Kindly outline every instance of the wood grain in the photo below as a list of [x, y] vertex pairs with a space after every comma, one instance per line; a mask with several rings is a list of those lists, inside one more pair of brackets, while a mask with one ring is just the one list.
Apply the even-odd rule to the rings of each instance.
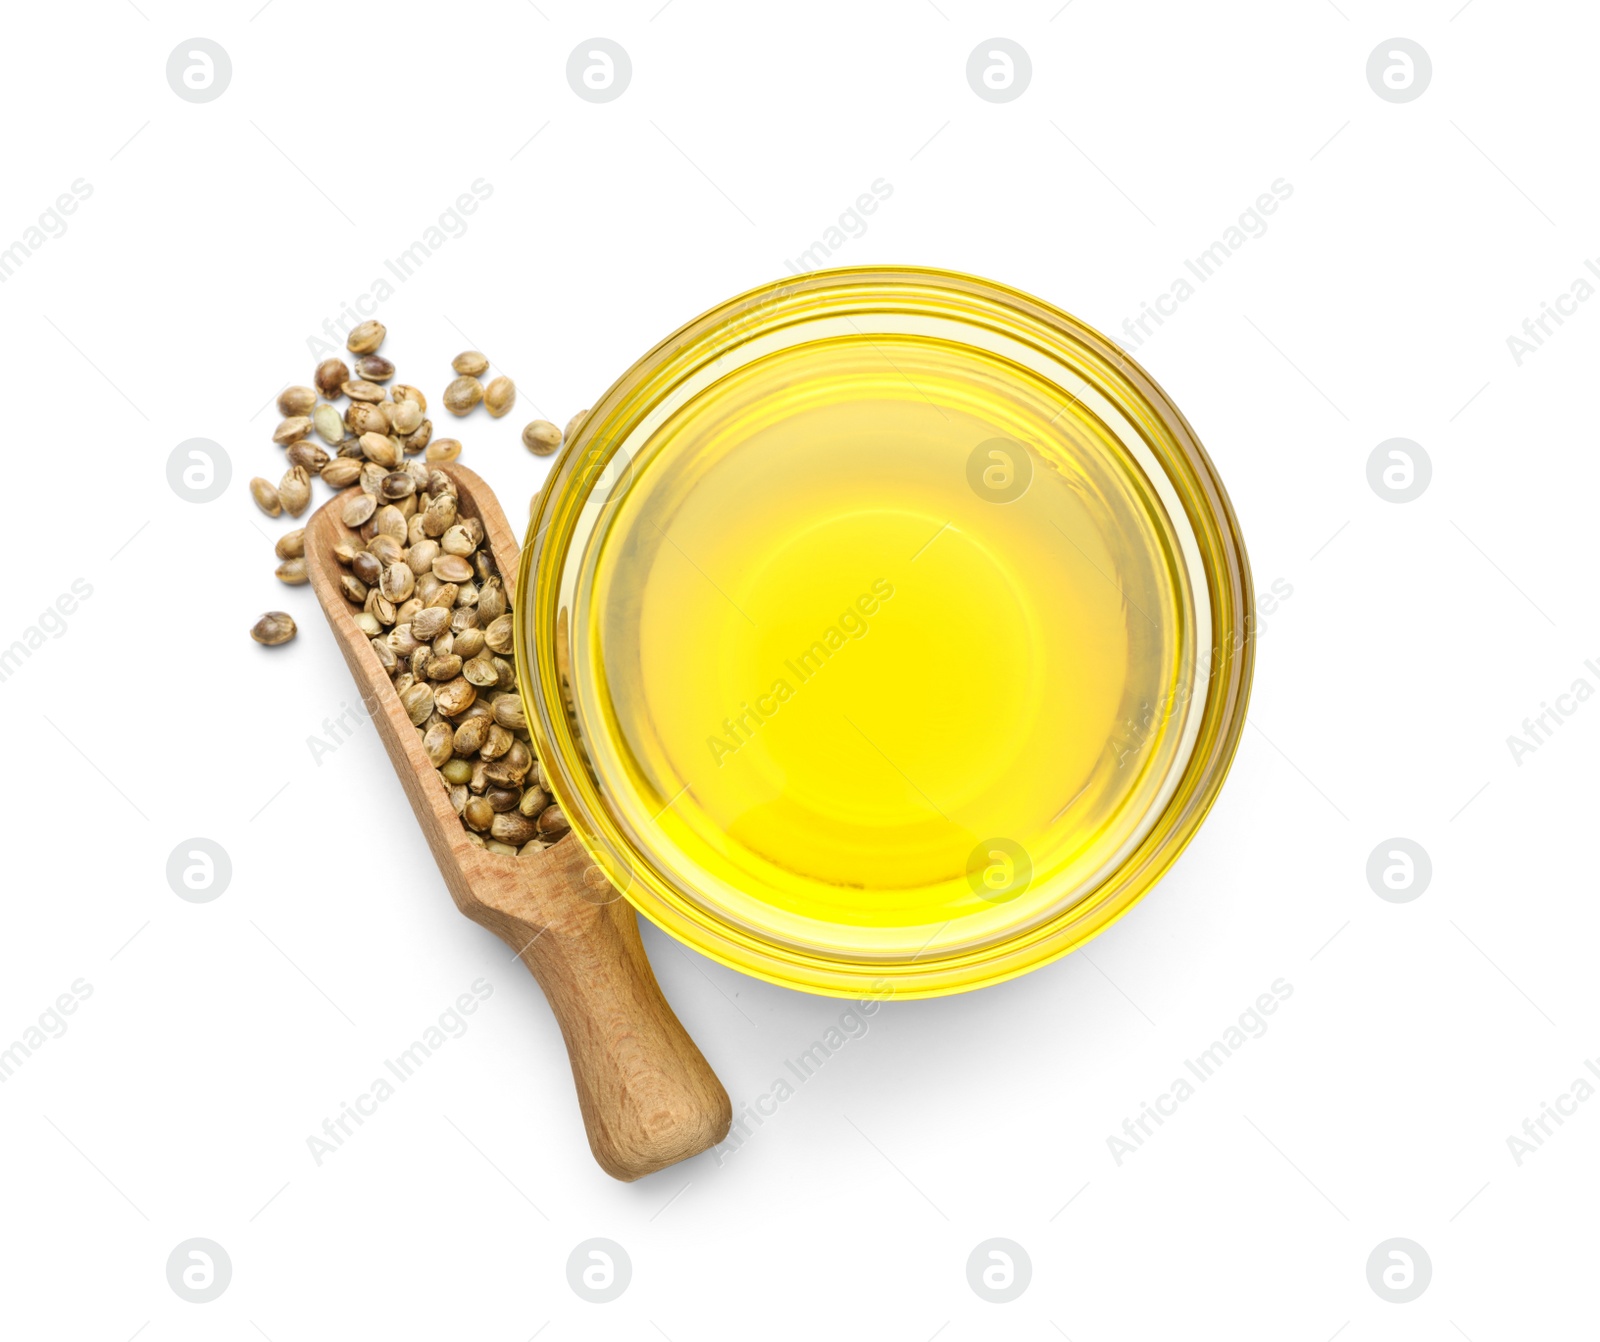
[[[349, 534], [339, 510], [351, 489], [319, 508], [305, 528], [309, 578], [459, 910], [500, 937], [532, 971], [557, 1017], [568, 1050], [581, 1111], [594, 1158], [608, 1174], [629, 1181], [699, 1153], [722, 1140], [729, 1128], [732, 1110], [726, 1092], [660, 993], [640, 940], [636, 914], [609, 884], [571, 834], [547, 850], [516, 857], [489, 852], [470, 842], [384, 670], [337, 585], [342, 570], [332, 547]], [[457, 485], [462, 515], [481, 518], [488, 544], [510, 598], [517, 575], [518, 545], [493, 494], [476, 474], [455, 465], [445, 468]], [[533, 672], [519, 657], [519, 677]]]

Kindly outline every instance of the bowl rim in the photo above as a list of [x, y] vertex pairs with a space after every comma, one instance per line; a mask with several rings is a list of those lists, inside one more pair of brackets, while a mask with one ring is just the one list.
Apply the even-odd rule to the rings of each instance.
[[[1111, 926], [1156, 885], [1194, 836], [1220, 793], [1241, 739], [1253, 675], [1256, 623], [1250, 565], [1232, 505], [1213, 463], [1186, 418], [1149, 373], [1115, 342], [1069, 313], [1012, 286], [960, 272], [921, 266], [853, 266], [814, 271], [759, 285], [708, 309], [667, 335], [631, 365], [590, 409], [557, 458], [533, 504], [521, 554], [514, 612], [515, 648], [533, 671], [519, 677], [527, 720], [544, 773], [578, 840], [636, 910], [683, 943], [733, 969], [776, 984], [824, 996], [923, 998], [990, 986], [1051, 963]], [[1175, 788], [1145, 834], [1117, 867], [1058, 915], [1003, 940], [928, 959], [853, 961], [801, 953], [725, 922], [701, 905], [694, 914], [656, 891], [646, 854], [630, 857], [610, 834], [594, 788], [587, 783], [561, 696], [563, 635], [557, 583], [577, 501], [585, 497], [642, 411], [687, 368], [816, 302], [909, 291], [971, 305], [1030, 339], [1043, 339], [1074, 355], [1072, 369], [1127, 411], [1173, 483], [1199, 545], [1210, 605], [1213, 646], [1192, 693], [1204, 693], [1200, 731]]]

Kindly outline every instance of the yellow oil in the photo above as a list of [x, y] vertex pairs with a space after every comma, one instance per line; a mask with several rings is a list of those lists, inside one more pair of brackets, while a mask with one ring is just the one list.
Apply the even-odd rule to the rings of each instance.
[[813, 343], [751, 363], [699, 394], [647, 441], [589, 550], [576, 613], [576, 703], [602, 791], [624, 829], [722, 917], [801, 947], [891, 961], [979, 946], [1049, 916], [1087, 890], [1131, 842], [1172, 772], [1188, 707], [1177, 689], [1192, 677], [1190, 593], [1170, 520], [1135, 458], [1086, 407], [1012, 362], [917, 337], [872, 336]]

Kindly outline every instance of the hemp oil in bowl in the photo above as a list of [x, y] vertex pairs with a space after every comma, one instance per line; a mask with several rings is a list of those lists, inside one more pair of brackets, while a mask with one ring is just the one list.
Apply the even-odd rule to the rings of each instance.
[[554, 789], [583, 844], [641, 912], [705, 954], [769, 980], [822, 994], [928, 996], [986, 985], [1048, 962], [1108, 925], [1166, 870], [1213, 802], [1238, 740], [1251, 672], [1250, 575], [1229, 502], [1193, 432], [1151, 379], [1103, 336], [1041, 301], [984, 280], [931, 270], [863, 268], [820, 272], [755, 291], [709, 312], [652, 349], [590, 412], [538, 500], [523, 559], [518, 648], [539, 663], [541, 693], [527, 713]]

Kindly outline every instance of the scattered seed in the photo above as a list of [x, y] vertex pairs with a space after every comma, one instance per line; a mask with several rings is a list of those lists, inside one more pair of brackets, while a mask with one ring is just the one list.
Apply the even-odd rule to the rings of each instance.
[[321, 478], [332, 488], [343, 489], [355, 483], [360, 476], [361, 462], [354, 458], [340, 457], [332, 460], [322, 469]]
[[283, 446], [303, 439], [311, 430], [313, 421], [306, 415], [296, 415], [282, 420], [272, 435], [273, 442]]
[[531, 452], [539, 456], [546, 456], [555, 452], [562, 442], [562, 434], [559, 428], [549, 421], [540, 418], [530, 422], [523, 428], [521, 436], [524, 446]]
[[295, 621], [287, 613], [278, 611], [264, 613], [251, 629], [251, 636], [257, 643], [267, 646], [278, 646], [288, 642], [296, 636], [297, 628]]
[[368, 354], [355, 361], [354, 370], [358, 377], [373, 382], [386, 382], [395, 375], [395, 366], [390, 360], [378, 354]]
[[428, 447], [432, 439], [433, 426], [431, 420], [423, 418], [418, 425], [415, 430], [403, 437], [402, 444], [406, 454], [412, 454], [421, 451]]
[[278, 558], [286, 560], [301, 557], [305, 555], [304, 528], [298, 528], [281, 535], [273, 548]]
[[488, 369], [490, 361], [478, 351], [466, 351], [457, 355], [452, 361], [452, 369], [460, 376], [478, 377]]
[[483, 387], [474, 376], [461, 376], [452, 381], [447, 387], [443, 395], [443, 402], [447, 410], [458, 417], [466, 415], [483, 399]]
[[452, 438], [443, 438], [434, 440], [427, 445], [425, 453], [425, 461], [432, 463], [448, 463], [458, 460], [461, 452], [461, 442]]
[[311, 497], [310, 476], [306, 469], [299, 465], [293, 465], [283, 476], [277, 488], [278, 495], [282, 508], [292, 516], [298, 517], [305, 512]]
[[389, 429], [389, 422], [379, 405], [358, 400], [351, 405], [344, 418], [344, 423], [349, 434], [359, 437], [367, 433], [376, 433], [387, 436]]
[[313, 388], [302, 386], [289, 386], [281, 392], [277, 400], [277, 407], [280, 415], [286, 418], [309, 415], [317, 402], [317, 394]]
[[330, 404], [324, 403], [315, 407], [311, 417], [316, 432], [331, 446], [337, 447], [347, 435], [343, 418], [337, 408]]
[[408, 401], [400, 402], [385, 402], [381, 409], [390, 432], [403, 437], [414, 433], [423, 421], [423, 411], [413, 403]]
[[346, 395], [355, 401], [363, 401], [373, 403], [380, 403], [387, 399], [382, 387], [374, 383], [359, 379], [345, 382], [343, 389]]
[[319, 475], [331, 459], [325, 449], [308, 439], [302, 439], [290, 445], [288, 449], [288, 459], [291, 464], [302, 467], [311, 475]]
[[358, 355], [366, 355], [374, 353], [381, 345], [386, 335], [386, 328], [375, 320], [368, 320], [357, 325], [347, 336], [347, 350]]
[[577, 433], [586, 417], [590, 412], [587, 408], [578, 412], [568, 421], [563, 434], [563, 441], [570, 443]]
[[271, 483], [260, 477], [251, 479], [249, 487], [252, 497], [259, 509], [269, 517], [281, 516], [282, 505], [277, 491]]
[[491, 380], [483, 390], [483, 400], [486, 408], [491, 416], [497, 418], [504, 416], [514, 405], [516, 397], [515, 385], [509, 377], [501, 376]]
[[276, 568], [275, 572], [279, 580], [289, 585], [304, 585], [308, 580], [307, 566], [305, 556], [301, 556], [283, 561]]
[[315, 371], [314, 380], [316, 388], [325, 398], [332, 400], [341, 395], [345, 383], [349, 380], [350, 370], [344, 362], [337, 358], [329, 358], [318, 365]]

